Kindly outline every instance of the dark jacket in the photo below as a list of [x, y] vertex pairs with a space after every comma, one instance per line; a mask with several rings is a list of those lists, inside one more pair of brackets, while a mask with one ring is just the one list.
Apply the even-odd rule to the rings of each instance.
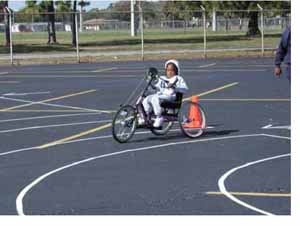
[[275, 64], [276, 66], [280, 66], [282, 62], [283, 62], [289, 66], [290, 66], [291, 62], [291, 27], [288, 27], [283, 33], [278, 47], [276, 51]]

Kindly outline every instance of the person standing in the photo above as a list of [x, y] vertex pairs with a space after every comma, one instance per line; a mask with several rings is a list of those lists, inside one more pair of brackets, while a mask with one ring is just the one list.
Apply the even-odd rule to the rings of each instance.
[[287, 77], [290, 82], [291, 80], [291, 27], [287, 27], [285, 31], [283, 33], [278, 47], [276, 51], [275, 62], [274, 76], [280, 77], [282, 73], [281, 65], [283, 61], [285, 63], [287, 67], [286, 70]]

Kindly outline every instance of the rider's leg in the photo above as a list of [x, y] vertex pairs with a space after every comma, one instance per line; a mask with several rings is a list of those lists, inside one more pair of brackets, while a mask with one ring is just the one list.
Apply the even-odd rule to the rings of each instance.
[[144, 108], [145, 112], [147, 115], [151, 112], [152, 108], [151, 100], [153, 95], [150, 95], [148, 96], [144, 99], [142, 103]]
[[176, 97], [172, 95], [173, 96], [167, 95], [157, 94], [152, 96], [151, 102], [153, 107], [154, 113], [156, 116], [155, 122], [154, 122], [153, 126], [156, 127], [160, 127], [162, 125], [163, 121], [163, 117], [161, 117], [162, 111], [162, 107], [160, 105], [162, 101], [172, 101], [176, 99]]
[[145, 112], [146, 118], [143, 118], [139, 124], [143, 125], [144, 124], [150, 122], [150, 114], [152, 110], [153, 109], [152, 104], [151, 102], [152, 98], [153, 95], [151, 95], [147, 96], [143, 101], [142, 104]]
[[156, 117], [154, 122], [153, 127], [160, 127], [162, 124], [163, 123], [163, 119], [161, 115], [162, 113], [162, 106], [161, 108], [160, 104], [162, 100], [160, 97], [162, 95], [157, 94], [155, 95], [153, 95], [151, 99], [151, 105], [152, 103], [154, 113]]

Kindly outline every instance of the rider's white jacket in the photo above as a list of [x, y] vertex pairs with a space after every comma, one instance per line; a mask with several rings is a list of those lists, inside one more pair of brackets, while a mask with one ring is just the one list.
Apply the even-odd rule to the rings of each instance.
[[[175, 94], [176, 92], [185, 93], [187, 92], [188, 88], [185, 81], [184, 80], [181, 76], [177, 75], [170, 78], [170, 79], [165, 76], [161, 76], [158, 81], [155, 85], [155, 87], [159, 90], [159, 94], [170, 96], [176, 95]], [[169, 86], [170, 88], [167, 87]]]

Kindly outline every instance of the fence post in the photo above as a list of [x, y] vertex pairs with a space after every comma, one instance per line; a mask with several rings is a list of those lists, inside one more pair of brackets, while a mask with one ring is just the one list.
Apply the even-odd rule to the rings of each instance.
[[77, 62], [80, 63], [79, 47], [79, 43], [78, 30], [78, 25], [77, 16], [78, 12], [77, 11], [73, 13], [75, 13], [75, 25], [76, 41], [76, 48]]
[[9, 16], [9, 28], [10, 44], [10, 57], [11, 65], [13, 65], [13, 46], [12, 41], [13, 43], [12, 36], [12, 11], [7, 7], [5, 7], [8, 12]]
[[206, 11], [205, 9], [201, 4], [200, 8], [201, 6], [203, 17], [203, 36], [204, 44], [203, 48], [204, 54], [204, 58], [206, 58], [206, 51], [207, 45], [206, 47], [207, 42], [206, 37], [207, 39], [206, 35], [207, 37], [206, 30]]
[[257, 5], [257, 6], [261, 12], [261, 53], [263, 57], [264, 55], [264, 12], [262, 7], [258, 4]]

